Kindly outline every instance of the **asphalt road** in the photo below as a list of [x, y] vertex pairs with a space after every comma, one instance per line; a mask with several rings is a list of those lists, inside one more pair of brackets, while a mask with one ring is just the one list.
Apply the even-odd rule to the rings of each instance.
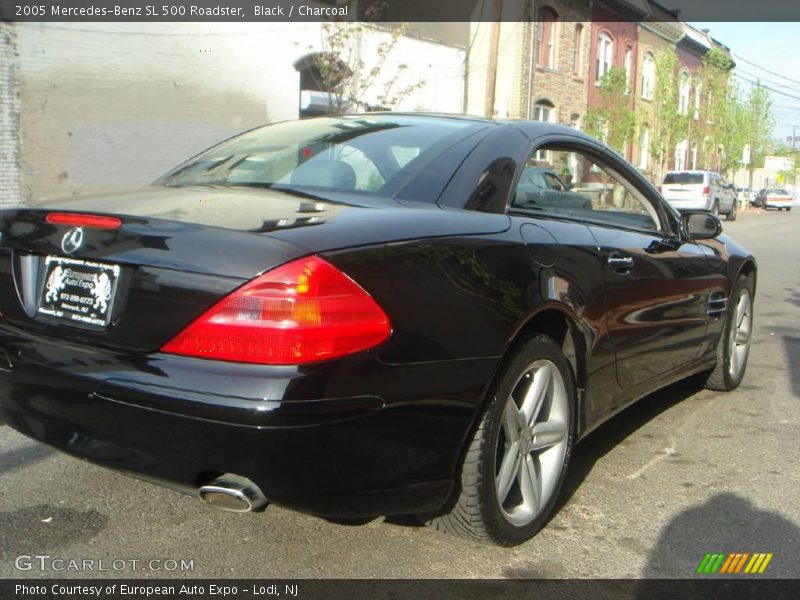
[[[745, 214], [724, 228], [755, 253], [760, 265], [754, 339], [747, 376], [739, 390], [727, 394], [705, 391], [694, 382], [683, 383], [649, 397], [598, 429], [577, 447], [560, 511], [533, 541], [510, 550], [481, 546], [420, 527], [410, 519], [377, 519], [365, 524], [343, 525], [273, 507], [261, 515], [223, 513], [203, 507], [197, 501], [57, 453], [0, 426], [0, 577], [87, 576], [298, 577], [496, 578], [545, 577], [690, 577], [706, 552], [774, 552], [765, 577], [800, 577], [800, 322], [800, 208], [790, 213]], [[112, 560], [193, 559], [193, 571], [186, 573], [147, 570], [93, 573], [16, 571], [15, 556], [45, 554], [54, 558], [103, 560], [107, 568]]]

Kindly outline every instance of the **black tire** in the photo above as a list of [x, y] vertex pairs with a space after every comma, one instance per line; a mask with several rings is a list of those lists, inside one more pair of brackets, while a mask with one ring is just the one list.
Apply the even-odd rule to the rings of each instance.
[[[750, 294], [750, 310], [753, 311], [754, 301], [754, 279], [752, 275], [739, 277], [734, 285], [720, 338], [716, 350], [717, 359], [715, 367], [709, 374], [705, 384], [708, 389], [719, 391], [731, 391], [739, 386], [746, 372], [747, 360], [749, 356], [749, 348], [739, 371], [735, 376], [731, 372], [731, 358], [732, 346], [731, 329], [734, 325], [736, 304], [744, 290]], [[753, 320], [751, 311], [750, 334], [752, 339]]]
[[730, 210], [727, 214], [726, 217], [726, 221], [736, 221], [737, 215], [737, 203], [738, 202], [734, 201]]
[[[432, 528], [475, 541], [509, 547], [528, 541], [538, 532], [548, 519], [558, 499], [573, 446], [575, 431], [575, 391], [571, 369], [558, 344], [552, 339], [543, 335], [537, 335], [519, 344], [504, 366], [490, 394], [491, 399], [485, 407], [465, 456], [461, 470], [457, 495], [446, 511], [426, 521]], [[568, 408], [566, 448], [554, 488], [549, 498], [530, 522], [523, 526], [514, 525], [506, 518], [501, 510], [495, 483], [498, 455], [497, 449], [501, 433], [502, 419], [506, 404], [529, 366], [543, 358], [557, 367], [565, 386]]]

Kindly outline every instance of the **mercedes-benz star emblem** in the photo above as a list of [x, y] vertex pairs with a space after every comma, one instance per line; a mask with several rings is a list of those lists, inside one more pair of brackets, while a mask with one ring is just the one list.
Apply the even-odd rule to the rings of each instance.
[[62, 239], [61, 247], [63, 252], [66, 254], [70, 254], [80, 248], [83, 242], [83, 231], [81, 227], [76, 227], [69, 230]]

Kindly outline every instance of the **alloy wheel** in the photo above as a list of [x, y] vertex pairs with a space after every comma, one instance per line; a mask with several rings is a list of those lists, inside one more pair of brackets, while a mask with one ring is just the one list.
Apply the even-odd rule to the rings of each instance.
[[496, 450], [495, 489], [502, 516], [512, 525], [524, 526], [532, 522], [548, 504], [557, 487], [568, 445], [569, 416], [568, 395], [562, 375], [554, 363], [545, 359], [540, 359], [528, 366], [519, 378], [505, 404], [502, 416], [502, 424]]
[[753, 315], [752, 314], [752, 302], [749, 290], [744, 287], [738, 297], [734, 309], [734, 313], [730, 328], [729, 351], [729, 373], [734, 380], [738, 380], [746, 364], [751, 341]]

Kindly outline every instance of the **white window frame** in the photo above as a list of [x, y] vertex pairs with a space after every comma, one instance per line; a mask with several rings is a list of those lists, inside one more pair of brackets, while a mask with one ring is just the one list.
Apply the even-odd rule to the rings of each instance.
[[642, 98], [646, 100], [652, 100], [654, 95], [655, 83], [655, 63], [653, 54], [649, 51], [644, 53], [642, 71]]
[[625, 48], [624, 62], [624, 66], [626, 77], [626, 94], [630, 94], [633, 87], [633, 50], [632, 46], [628, 45]]
[[676, 146], [675, 151], [675, 171], [683, 171], [687, 170], [686, 165], [687, 160], [688, 144], [688, 140], [683, 140]]
[[639, 168], [646, 171], [649, 167], [650, 139], [650, 134], [649, 127], [645, 124], [641, 127], [640, 138], [640, 151]]
[[[555, 107], [541, 100], [534, 104], [532, 119], [535, 121], [548, 122], [552, 123], [554, 118], [555, 111]], [[545, 161], [549, 161], [549, 155], [547, 150], [537, 150], [534, 156], [536, 160]]]
[[613, 38], [606, 32], [604, 31], [599, 33], [597, 41], [596, 60], [596, 83], [598, 86], [602, 79], [608, 72], [613, 65]]
[[572, 64], [573, 74], [579, 76], [582, 68], [582, 53], [584, 26], [580, 23], [576, 23], [573, 38], [573, 42], [574, 46], [573, 51]]
[[695, 97], [694, 108], [694, 113], [693, 117], [695, 121], [700, 120], [700, 116], [702, 99], [702, 83], [698, 82], [694, 88]]
[[681, 70], [679, 77], [678, 102], [678, 110], [679, 114], [684, 115], [688, 114], [691, 89], [691, 78], [687, 70]]

